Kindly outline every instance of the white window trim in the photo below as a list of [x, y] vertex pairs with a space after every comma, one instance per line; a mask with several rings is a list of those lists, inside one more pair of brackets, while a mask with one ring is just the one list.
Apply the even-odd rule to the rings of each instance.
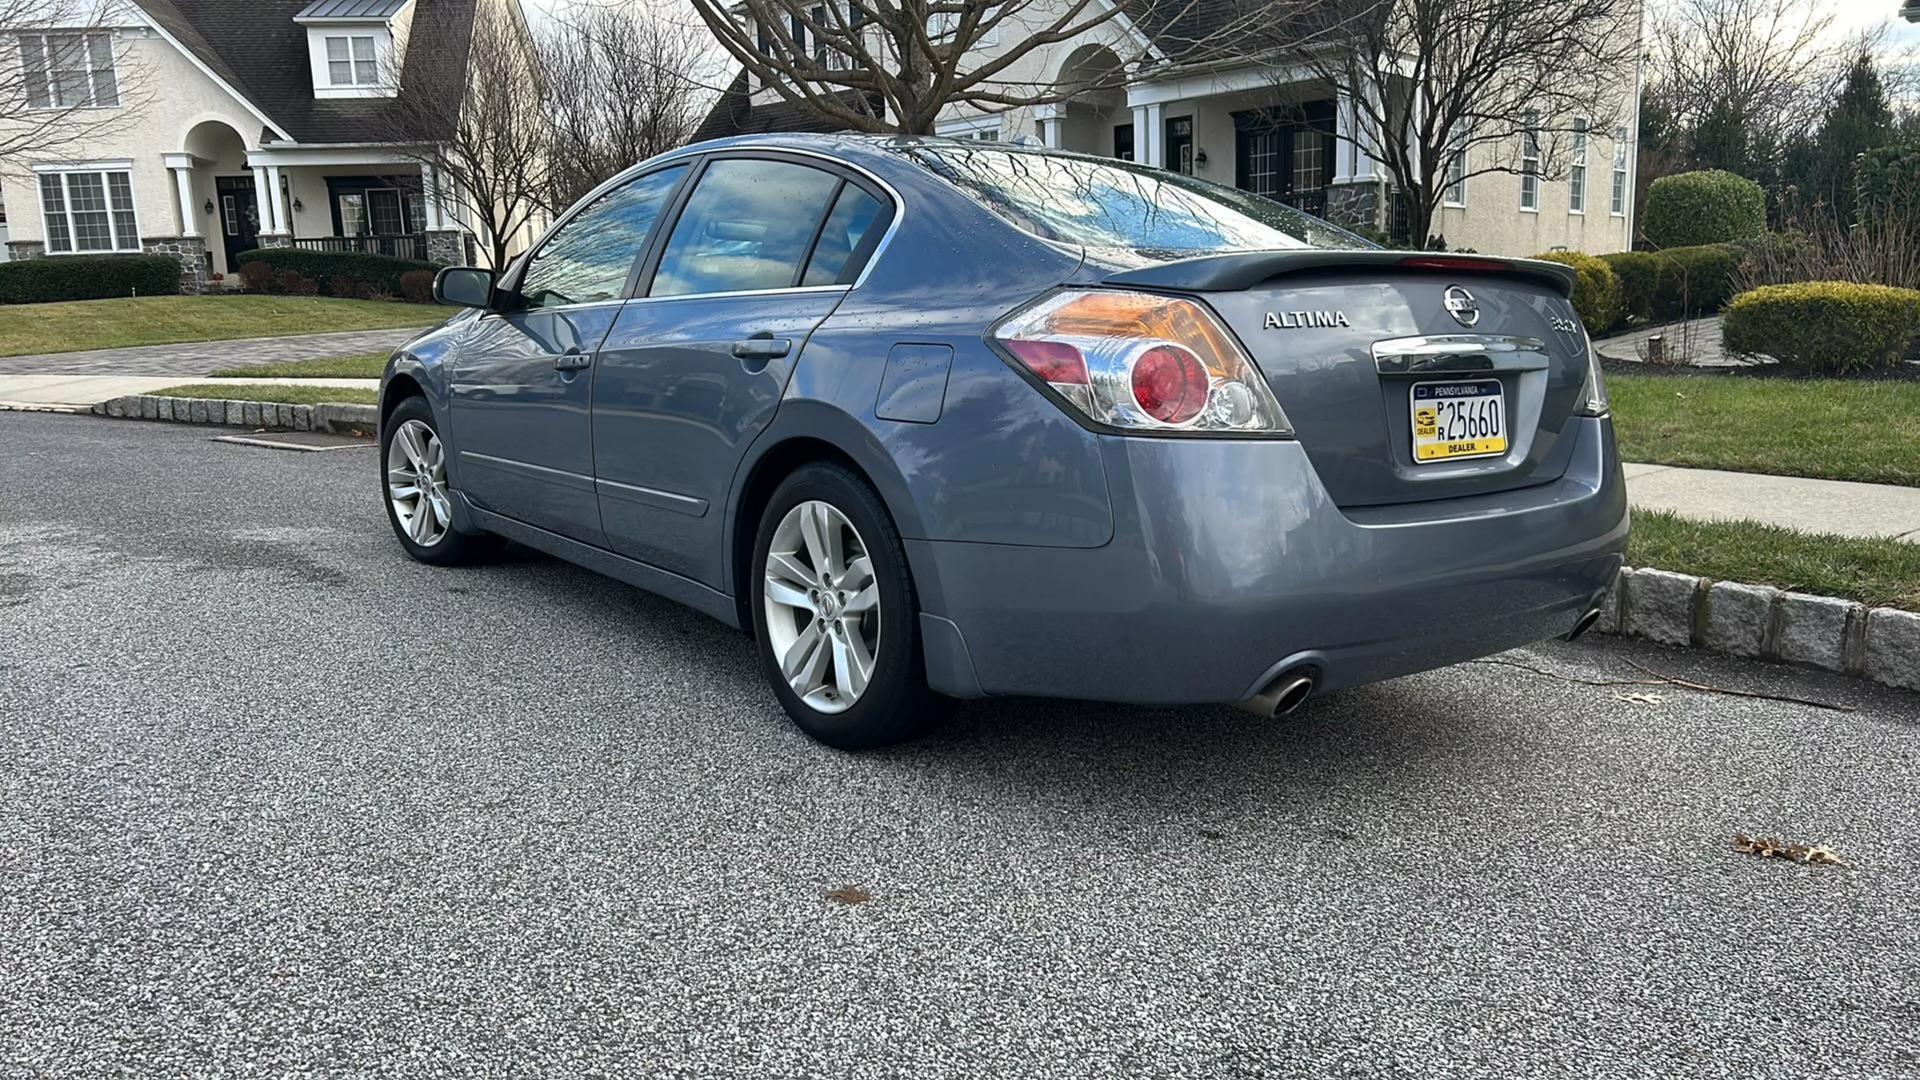
[[[82, 29], [66, 30], [52, 29], [39, 32], [23, 32], [0, 36], [0, 43], [13, 50], [15, 58], [21, 55], [22, 41], [27, 38], [40, 38], [48, 89], [48, 106], [34, 106], [27, 97], [27, 109], [31, 112], [57, 112], [75, 108], [101, 110], [123, 108], [124, 95], [120, 92], [120, 81], [116, 58], [113, 54], [113, 32], [96, 29]], [[79, 106], [63, 106], [58, 104], [54, 84], [55, 74], [53, 54], [49, 39], [58, 36], [76, 36], [83, 40], [82, 53], [86, 64], [88, 104]], [[115, 102], [103, 106], [94, 101], [94, 79], [93, 52], [87, 40], [94, 37], [106, 37], [108, 41], [108, 69], [114, 74]], [[25, 71], [21, 75], [24, 96]]]
[[[329, 86], [336, 88], [363, 89], [379, 86], [380, 82], [379, 63], [379, 43], [377, 35], [369, 33], [326, 34], [323, 47], [327, 50]], [[331, 47], [334, 41], [341, 41], [347, 50], [344, 62], [348, 64], [350, 81], [343, 83], [333, 79], [331, 66], [333, 62]], [[368, 41], [370, 55], [364, 62], [354, 55], [355, 43], [361, 40]], [[366, 68], [363, 79], [362, 63]]]
[[[1591, 144], [1590, 121], [1584, 117], [1574, 117], [1571, 137], [1574, 143], [1569, 175], [1569, 216], [1585, 216], [1587, 204], [1591, 201], [1591, 173], [1589, 167]], [[1574, 204], [1573, 196], [1577, 190], [1579, 197], [1578, 207]], [[1572, 181], [1577, 174], [1580, 182], [1577, 186]]]
[[936, 135], [949, 138], [970, 139], [978, 138], [980, 132], [993, 131], [1003, 142], [1005, 137], [1002, 117], [999, 113], [979, 116], [936, 122]]
[[[1467, 174], [1470, 164], [1465, 125], [1460, 123], [1450, 144], [1460, 148], [1449, 156], [1447, 167], [1443, 176], [1444, 180], [1442, 206], [1446, 208], [1463, 209], [1467, 207]], [[1460, 175], [1458, 182], [1449, 180], [1457, 162]], [[1454, 199], [1454, 193], [1457, 188], [1460, 198]]]
[[[1530, 113], [1526, 116], [1521, 134], [1522, 144], [1522, 158], [1520, 182], [1520, 212], [1538, 214], [1540, 210], [1542, 148], [1539, 140], [1538, 113]], [[1532, 180], [1532, 203], [1528, 203], [1528, 180]]]
[[[49, 258], [141, 253], [144, 249], [141, 245], [138, 204], [132, 172], [132, 160], [124, 160], [67, 164], [37, 164], [31, 167], [36, 179], [33, 190], [39, 202], [43, 254]], [[77, 242], [77, 231], [74, 225], [71, 190], [65, 178], [74, 174], [100, 174], [102, 179], [102, 194], [107, 203], [108, 229], [115, 245], [109, 249], [79, 249]], [[67, 220], [69, 251], [52, 250], [51, 236], [45, 234], [46, 209], [44, 195], [40, 188], [40, 176], [57, 175], [62, 177], [63, 213]], [[116, 221], [111, 186], [106, 173], [127, 173], [129, 210], [134, 216], [135, 233], [131, 238], [131, 247], [123, 246]]]
[[[1610, 216], [1625, 219], [1626, 207], [1632, 196], [1628, 168], [1629, 142], [1625, 128], [1614, 131], [1615, 146], [1610, 178], [1609, 200]], [[1614, 189], [1619, 189], [1618, 209], [1615, 208]]]

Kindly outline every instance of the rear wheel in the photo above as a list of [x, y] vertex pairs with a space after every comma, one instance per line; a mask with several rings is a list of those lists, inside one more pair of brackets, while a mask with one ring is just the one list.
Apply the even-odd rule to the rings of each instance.
[[840, 749], [855, 750], [891, 744], [916, 736], [938, 718], [944, 703], [927, 688], [919, 642], [917, 603], [900, 538], [878, 497], [862, 479], [841, 465], [818, 463], [800, 468], [779, 485], [761, 517], [754, 551], [751, 606], [762, 667], [788, 715], [811, 737]]
[[382, 426], [381, 453], [384, 499], [391, 526], [408, 554], [416, 560], [435, 565], [456, 565], [476, 561], [494, 553], [500, 542], [489, 534], [471, 535], [455, 531], [452, 522], [452, 495], [446, 468], [447, 451], [426, 400], [415, 395], [398, 404]]

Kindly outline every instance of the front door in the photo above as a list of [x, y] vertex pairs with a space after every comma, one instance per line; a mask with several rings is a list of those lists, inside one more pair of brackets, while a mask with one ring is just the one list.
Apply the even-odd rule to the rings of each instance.
[[506, 310], [481, 314], [462, 343], [452, 368], [452, 428], [461, 491], [482, 508], [588, 544], [605, 545], [596, 495], [589, 411], [594, 357], [620, 309], [635, 264], [646, 250], [655, 223], [688, 166], [676, 165], [635, 178], [575, 212], [534, 254], [517, 280], [509, 281]]
[[1165, 119], [1165, 168], [1186, 175], [1194, 175], [1194, 145], [1193, 120], [1191, 116]]
[[599, 353], [593, 404], [593, 437], [602, 519], [613, 550], [715, 588], [724, 586], [725, 546], [722, 541], [727, 496], [745, 449], [771, 421], [804, 343], [843, 298], [885, 230], [892, 209], [884, 194], [851, 174], [772, 155], [712, 159], [699, 177], [653, 270], [646, 296], [627, 304]]
[[227, 272], [234, 275], [240, 269], [239, 254], [258, 249], [259, 222], [254, 177], [216, 177], [217, 212], [221, 227]]

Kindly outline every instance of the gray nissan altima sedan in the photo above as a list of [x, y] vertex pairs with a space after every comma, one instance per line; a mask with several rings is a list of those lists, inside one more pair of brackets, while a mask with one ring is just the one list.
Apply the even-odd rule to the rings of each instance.
[[440, 566], [470, 561], [508, 538], [671, 598], [752, 633], [769, 682], [790, 717], [812, 737], [845, 749], [887, 744], [922, 730], [947, 699], [1029, 695], [1155, 704], [1236, 703], [1267, 716], [1290, 711], [1314, 694], [1440, 666], [1585, 629], [1622, 561], [1629, 515], [1601, 373], [1570, 301], [1571, 272], [1536, 261], [1389, 251], [1268, 199], [1149, 167], [1077, 155], [947, 140], [783, 135], [698, 144], [639, 164], [580, 201], [507, 271], [442, 270], [436, 294], [465, 310], [394, 355], [382, 387], [382, 486], [395, 534], [411, 557]]

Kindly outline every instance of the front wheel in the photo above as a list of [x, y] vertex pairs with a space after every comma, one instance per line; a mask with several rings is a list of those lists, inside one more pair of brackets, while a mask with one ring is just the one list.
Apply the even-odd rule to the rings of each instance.
[[457, 565], [477, 561], [493, 553], [499, 542], [489, 535], [468, 535], [453, 529], [452, 494], [446, 468], [447, 450], [439, 435], [432, 411], [425, 399], [415, 395], [398, 404], [382, 426], [381, 453], [384, 499], [390, 524], [406, 552], [416, 560], [434, 565]]
[[859, 477], [838, 464], [818, 463], [798, 469], [776, 489], [761, 519], [754, 552], [752, 605], [758, 649], [764, 670], [788, 715], [812, 738], [840, 749], [855, 750], [897, 743], [923, 732], [943, 711], [943, 702], [927, 688], [920, 648], [917, 603], [900, 538], [876, 493]]

